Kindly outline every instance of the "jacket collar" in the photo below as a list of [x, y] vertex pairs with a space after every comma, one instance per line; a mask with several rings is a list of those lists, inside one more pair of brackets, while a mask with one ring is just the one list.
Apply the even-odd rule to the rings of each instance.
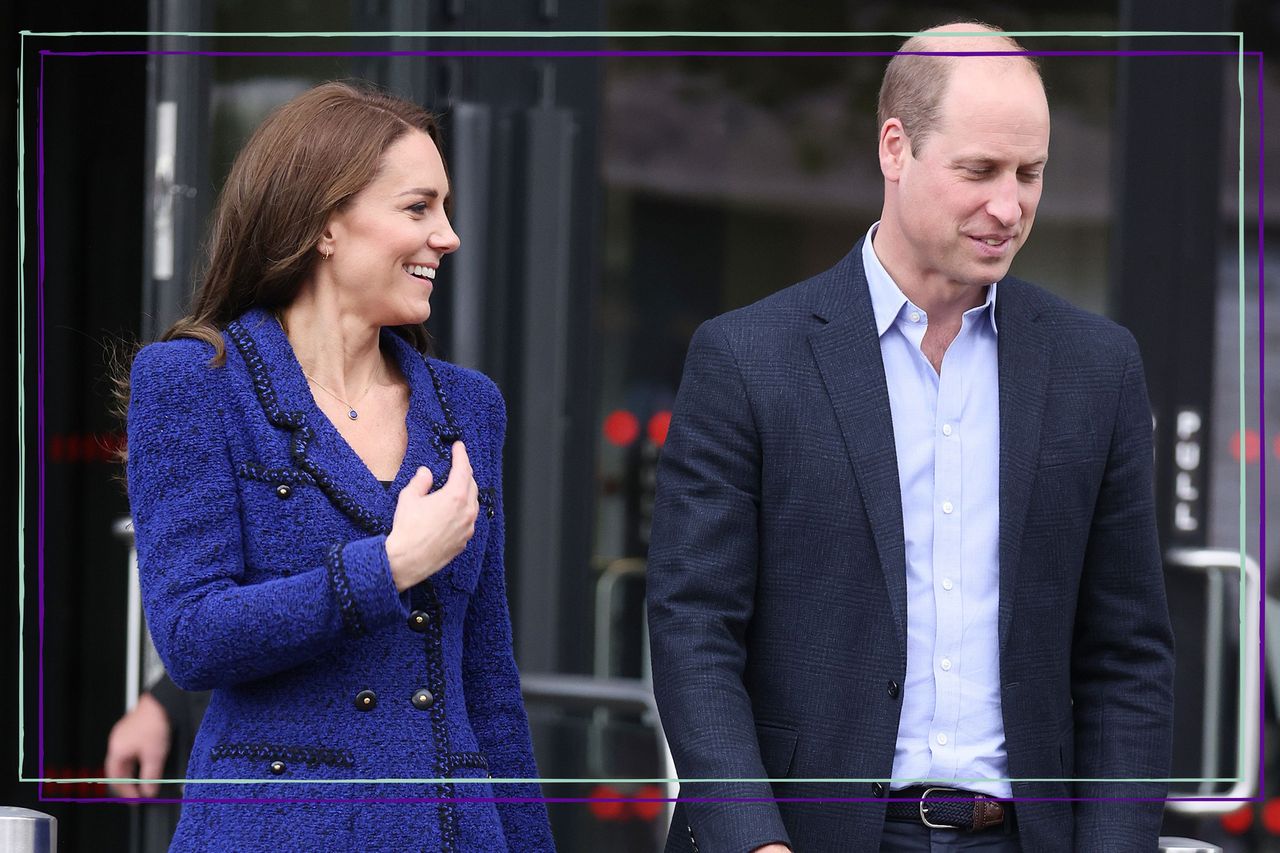
[[809, 336], [810, 346], [835, 413], [869, 520], [902, 649], [906, 647], [907, 612], [906, 563], [901, 496], [891, 412], [877, 326], [862, 260], [862, 240], [833, 268], [817, 277], [813, 314], [821, 323]]
[[256, 307], [229, 324], [224, 335], [243, 357], [259, 403], [270, 425], [288, 433], [290, 465], [310, 476], [334, 505], [370, 534], [389, 532], [398, 494], [420, 464], [430, 467], [436, 489], [447, 479], [450, 444], [461, 436], [436, 368], [401, 337], [385, 328], [381, 334], [381, 346], [392, 355], [409, 384], [410, 397], [406, 423], [408, 439], [406, 454], [391, 488], [384, 488], [317, 405], [288, 338], [272, 313]]
[[[843, 260], [814, 280], [813, 315], [820, 323], [808, 338], [835, 412], [867, 511], [901, 641], [906, 639], [905, 549], [900, 489], [890, 406], [876, 320], [862, 259], [863, 238]], [[1046, 391], [1046, 378], [1052, 358], [1052, 337], [1043, 325], [1043, 316], [1051, 302], [1038, 288], [1008, 276], [999, 283], [1001, 297], [993, 306], [998, 329], [998, 362], [1000, 414], [1000, 540], [999, 544], [1000, 578], [999, 639], [1002, 650], [1010, 633], [1022, 539], [1034, 476]]]

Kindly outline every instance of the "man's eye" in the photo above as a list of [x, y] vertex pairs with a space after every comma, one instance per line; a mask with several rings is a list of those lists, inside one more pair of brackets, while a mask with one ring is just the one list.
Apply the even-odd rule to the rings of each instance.
[[1040, 180], [1041, 172], [1037, 171], [1029, 171], [1027, 172], [1021, 172], [1020, 176], [1023, 180], [1030, 181]]

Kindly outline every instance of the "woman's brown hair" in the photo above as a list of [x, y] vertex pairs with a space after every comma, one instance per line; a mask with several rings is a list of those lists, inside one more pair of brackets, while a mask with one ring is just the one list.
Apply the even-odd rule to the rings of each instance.
[[[204, 341], [214, 347], [213, 365], [225, 363], [224, 327], [253, 306], [279, 311], [294, 299], [319, 255], [315, 249], [332, 214], [344, 207], [376, 177], [386, 150], [407, 133], [421, 130], [441, 148], [437, 125], [430, 112], [360, 81], [337, 81], [318, 85], [276, 108], [255, 131], [235, 159], [214, 208], [203, 273], [189, 312], [158, 337], [162, 341], [188, 337]], [[107, 356], [116, 414], [127, 419], [130, 365], [137, 346], [110, 346]], [[419, 351], [427, 353], [431, 342], [423, 325], [417, 324], [393, 328]]]
[[[413, 129], [424, 132], [439, 146], [438, 128], [431, 114], [418, 106], [391, 96], [363, 82], [330, 82], [314, 87], [276, 109], [257, 129], [236, 157], [215, 207], [209, 239], [207, 267], [189, 313], [161, 335], [160, 340], [187, 337], [207, 341], [215, 348], [215, 365], [226, 358], [221, 330], [232, 320], [254, 306], [278, 311], [294, 299], [304, 278], [320, 257], [315, 249], [329, 219], [375, 178], [387, 148]], [[423, 325], [408, 325], [395, 330], [424, 352], [429, 342]]]

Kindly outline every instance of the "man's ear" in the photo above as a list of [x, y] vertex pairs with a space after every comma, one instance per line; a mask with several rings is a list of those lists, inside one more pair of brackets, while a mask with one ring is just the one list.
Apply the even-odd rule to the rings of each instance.
[[888, 118], [881, 128], [879, 138], [879, 159], [882, 173], [886, 180], [895, 182], [899, 179], [905, 159], [911, 156], [911, 145], [899, 118]]

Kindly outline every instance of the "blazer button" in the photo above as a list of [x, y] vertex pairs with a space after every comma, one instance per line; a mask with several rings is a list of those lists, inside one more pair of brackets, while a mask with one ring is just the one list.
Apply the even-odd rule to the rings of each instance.
[[419, 633], [423, 633], [427, 630], [429, 621], [429, 615], [426, 611], [418, 610], [413, 610], [408, 617], [408, 624], [409, 628]]
[[899, 684], [895, 681], [891, 680], [888, 682], [887, 691], [890, 698], [897, 698], [900, 692]]
[[286, 770], [286, 764], [282, 761], [276, 760], [271, 762], [269, 766], [270, 772], [274, 775], [282, 775]]
[[359, 692], [355, 698], [355, 704], [358, 709], [364, 711], [371, 710], [376, 704], [377, 698], [375, 692], [367, 689]]
[[434, 698], [431, 692], [424, 687], [415, 692], [412, 697], [411, 701], [414, 706], [420, 710], [427, 710], [434, 704]]
[[279, 498], [286, 499], [290, 497], [292, 491], [290, 486], [286, 483], [282, 483], [277, 486], [275, 491]]
[[875, 797], [879, 798], [884, 796], [885, 788], [883, 784], [877, 782], [872, 784], [872, 792]]

